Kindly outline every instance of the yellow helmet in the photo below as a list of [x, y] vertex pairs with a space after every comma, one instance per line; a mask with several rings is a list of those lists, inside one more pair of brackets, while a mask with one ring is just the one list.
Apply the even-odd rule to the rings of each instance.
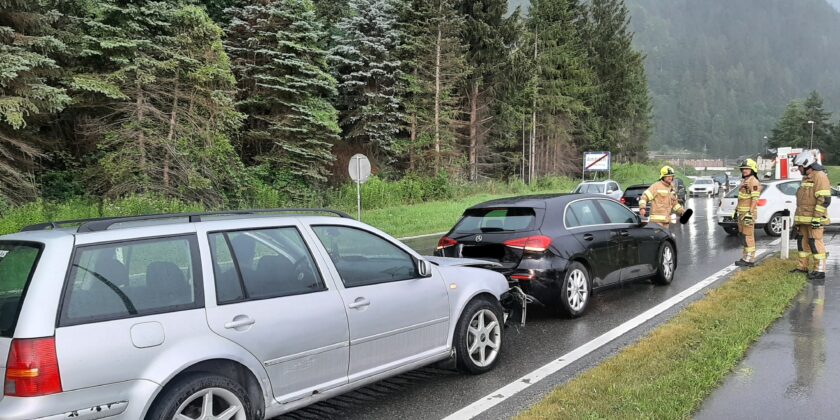
[[741, 164], [739, 168], [740, 169], [751, 169], [756, 175], [758, 172], [758, 168], [756, 162], [752, 159], [745, 159]]
[[668, 176], [675, 176], [675, 172], [673, 168], [669, 166], [663, 166], [660, 171], [660, 179], [662, 179]]

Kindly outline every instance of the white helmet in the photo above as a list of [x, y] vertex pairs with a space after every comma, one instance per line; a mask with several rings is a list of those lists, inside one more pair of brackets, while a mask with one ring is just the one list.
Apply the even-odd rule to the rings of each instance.
[[794, 161], [794, 165], [803, 167], [807, 168], [813, 165], [816, 161], [811, 151], [804, 151], [795, 157]]

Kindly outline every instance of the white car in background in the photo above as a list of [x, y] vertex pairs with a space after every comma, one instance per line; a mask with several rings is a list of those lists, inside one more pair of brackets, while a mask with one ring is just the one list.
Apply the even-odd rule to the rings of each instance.
[[573, 191], [574, 194], [596, 194], [605, 195], [617, 201], [622, 197], [623, 193], [618, 183], [612, 180], [608, 180], [604, 181], [585, 181], [579, 184]]
[[[789, 210], [791, 218], [795, 213], [796, 205], [796, 193], [800, 184], [800, 180], [774, 180], [762, 182], [762, 192], [759, 199], [758, 208], [758, 217], [756, 221], [756, 228], [762, 228], [770, 236], [781, 236], [784, 210]], [[738, 189], [733, 189], [720, 201], [717, 214], [718, 224], [730, 235], [738, 234], [737, 223], [733, 217], [737, 206]], [[832, 204], [828, 207], [828, 211], [832, 226], [840, 223], [840, 191], [832, 188]]]
[[701, 177], [696, 179], [688, 188], [688, 194], [690, 197], [697, 196], [706, 196], [710, 197], [718, 194], [719, 190], [719, 185], [710, 177]]

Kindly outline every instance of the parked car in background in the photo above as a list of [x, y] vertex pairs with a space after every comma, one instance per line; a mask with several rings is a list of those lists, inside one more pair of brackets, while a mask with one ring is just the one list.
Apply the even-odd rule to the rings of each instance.
[[705, 196], [710, 197], [718, 194], [718, 186], [712, 178], [708, 177], [701, 177], [694, 180], [693, 184], [688, 187], [688, 192], [689, 196]]
[[[639, 214], [639, 201], [642, 194], [649, 188], [650, 184], [640, 184], [628, 187], [624, 192], [622, 196], [619, 201], [626, 206], [635, 213]], [[649, 204], [646, 208], [649, 210], [650, 206]]]
[[[758, 217], [755, 222], [756, 228], [763, 228], [766, 234], [773, 236], [781, 236], [782, 231], [783, 211], [787, 209], [792, 217], [795, 213], [796, 205], [796, 192], [800, 184], [800, 180], [776, 180], [762, 183], [762, 190], [758, 205]], [[732, 189], [719, 203], [717, 215], [718, 223], [729, 235], [737, 235], [737, 221], [733, 218], [737, 205], [738, 189]], [[840, 190], [833, 188], [831, 192], [833, 198], [832, 205], [828, 206], [828, 213], [832, 225], [840, 223], [840, 205], [834, 205], [840, 201]]]
[[618, 201], [622, 195], [622, 191], [618, 183], [612, 180], [607, 180], [605, 181], [586, 181], [579, 184], [572, 192], [576, 194], [596, 194], [605, 195]]
[[12, 419], [218, 419], [267, 419], [393, 375], [450, 358], [466, 373], [483, 373], [497, 365], [502, 350], [504, 313], [500, 301], [509, 288], [505, 277], [493, 271], [463, 266], [453, 259], [431, 262], [390, 236], [338, 212], [316, 210], [342, 217], [286, 215], [282, 211], [154, 216], [85, 221], [70, 228], [64, 223], [40, 224], [0, 238], [0, 368], [6, 379], [0, 403], [0, 417]]
[[453, 228], [439, 242], [434, 255], [449, 257], [481, 259], [499, 263], [497, 270], [532, 297], [535, 303], [556, 309], [571, 317], [581, 316], [589, 306], [593, 290], [639, 279], [652, 278], [656, 284], [671, 284], [678, 261], [676, 245], [670, 233], [657, 225], [644, 225], [638, 216], [625, 206], [601, 195], [573, 194], [557, 196], [526, 196], [490, 201], [468, 208]]

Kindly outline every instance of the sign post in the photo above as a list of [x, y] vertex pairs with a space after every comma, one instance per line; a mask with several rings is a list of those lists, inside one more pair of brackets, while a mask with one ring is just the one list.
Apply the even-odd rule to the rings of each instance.
[[364, 154], [357, 154], [352, 156], [349, 162], [348, 172], [352, 180], [356, 183], [357, 189], [357, 211], [358, 216], [357, 220], [361, 221], [361, 184], [367, 181], [371, 173], [371, 167], [369, 159]]
[[587, 172], [608, 172], [608, 178], [611, 178], [611, 156], [610, 152], [585, 152], [584, 155], [583, 164], [584, 180]]

